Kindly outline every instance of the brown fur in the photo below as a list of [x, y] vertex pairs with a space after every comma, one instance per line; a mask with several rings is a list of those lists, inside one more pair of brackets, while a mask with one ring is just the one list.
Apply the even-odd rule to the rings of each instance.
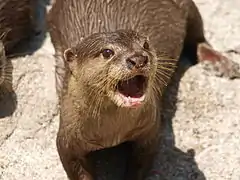
[[6, 57], [5, 52], [4, 46], [1, 40], [0, 43], [0, 98], [1, 98], [8, 92], [12, 92], [12, 65], [11, 61], [8, 61]]
[[32, 30], [33, 24], [32, 17], [33, 19], [33, 6], [35, 5], [34, 1], [30, 0], [0, 0], [0, 34], [7, 34], [4, 36], [6, 36], [3, 40], [6, 52], [8, 52], [20, 41], [28, 37]]
[[0, 49], [1, 54], [0, 59], [0, 93], [3, 94], [6, 92], [12, 91], [12, 66], [10, 60], [7, 59], [7, 56], [14, 53], [14, 49], [17, 44], [24, 39], [28, 38], [33, 31], [33, 20], [32, 22], [33, 14], [33, 8], [36, 2], [29, 0], [0, 0], [0, 33], [1, 39], [0, 37], [1, 42]]
[[[119, 144], [126, 141], [135, 141], [136, 156], [134, 161], [136, 170], [133, 174], [129, 175], [129, 179], [143, 179], [154, 155], [158, 142], [158, 133], [160, 124], [161, 104], [162, 91], [169, 81], [175, 69], [179, 56], [183, 52], [190, 58], [198, 58], [199, 62], [204, 61], [204, 53], [209, 51], [217, 57], [219, 62], [223, 59], [222, 55], [211, 48], [204, 38], [202, 19], [194, 3], [190, 0], [128, 0], [112, 0], [108, 1], [100, 0], [57, 0], [53, 6], [48, 16], [49, 30], [56, 53], [56, 86], [60, 99], [60, 125], [57, 137], [58, 152], [64, 168], [68, 176], [72, 180], [84, 179], [88, 180], [93, 178], [94, 172], [86, 156], [89, 152]], [[111, 93], [117, 82], [127, 76], [134, 73], [126, 69], [124, 65], [125, 61], [131, 54], [137, 52], [148, 55], [150, 62], [144, 72], [149, 78], [145, 101], [140, 107], [132, 109], [122, 107], [114, 101]], [[109, 46], [115, 51], [115, 55], [108, 60], [104, 59], [101, 54], [101, 50]], [[149, 42], [150, 50], [143, 49], [143, 45], [145, 41]], [[202, 48], [203, 44], [206, 49]]]

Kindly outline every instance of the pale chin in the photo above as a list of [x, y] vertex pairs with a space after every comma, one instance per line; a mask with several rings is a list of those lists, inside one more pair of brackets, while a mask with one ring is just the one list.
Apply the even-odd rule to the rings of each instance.
[[127, 97], [122, 94], [119, 92], [115, 92], [113, 96], [113, 99], [117, 106], [121, 107], [132, 108], [137, 108], [141, 106], [144, 102], [145, 98], [145, 94], [142, 96], [138, 98]]

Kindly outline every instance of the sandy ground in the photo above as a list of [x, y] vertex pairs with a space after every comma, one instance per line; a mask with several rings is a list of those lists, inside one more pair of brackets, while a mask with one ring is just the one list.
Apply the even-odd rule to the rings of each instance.
[[[58, 127], [58, 122], [59, 118], [57, 108], [57, 101], [54, 84], [54, 62], [53, 55], [54, 51], [48, 35], [42, 46], [42, 47], [31, 55], [13, 59], [14, 70], [13, 75], [15, 94], [7, 100], [0, 103], [1, 114], [0, 123], [0, 179], [5, 180], [15, 180], [19, 179], [30, 180], [62, 180], [67, 179], [60, 163], [55, 146], [55, 138]], [[208, 75], [201, 67], [201, 65], [197, 65], [187, 70], [180, 82], [177, 97], [177, 109], [172, 118], [172, 126], [174, 133], [175, 145], [181, 153], [186, 153], [190, 148], [195, 151], [195, 162], [202, 176], [178, 176], [175, 172], [171, 172], [169, 168], [164, 170], [165, 175], [165, 179], [174, 180], [197, 179], [202, 180], [206, 179], [211, 180], [240, 180], [240, 85], [240, 80], [229, 80]], [[239, 9], [240, 5], [240, 0], [195, 0], [202, 14], [205, 24], [206, 34], [210, 41], [216, 49], [223, 51], [236, 47], [240, 44], [240, 13]], [[235, 54], [229, 54], [229, 56], [240, 63], [240, 56]], [[181, 160], [180, 156], [171, 155], [170, 159], [176, 157], [175, 161]]]

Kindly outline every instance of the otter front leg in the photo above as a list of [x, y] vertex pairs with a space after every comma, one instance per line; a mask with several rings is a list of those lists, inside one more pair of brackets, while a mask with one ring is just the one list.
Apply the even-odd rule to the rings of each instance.
[[69, 160], [62, 161], [63, 166], [66, 172], [69, 179], [70, 180], [93, 180], [92, 176], [91, 176], [83, 166], [82, 163], [83, 160], [77, 159], [67, 159]]
[[87, 158], [78, 154], [71, 149], [67, 148], [67, 144], [62, 145], [64, 144], [61, 141], [60, 143], [60, 138], [57, 138], [57, 147], [58, 153], [64, 169], [69, 179], [70, 180], [93, 180], [93, 178], [92, 176], [87, 169], [89, 166]]

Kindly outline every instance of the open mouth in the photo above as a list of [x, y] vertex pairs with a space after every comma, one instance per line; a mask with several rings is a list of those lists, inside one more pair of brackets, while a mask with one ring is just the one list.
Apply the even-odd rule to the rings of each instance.
[[117, 84], [116, 91], [118, 97], [117, 98], [119, 102], [122, 106], [129, 107], [135, 107], [141, 105], [145, 98], [145, 93], [147, 86], [147, 79], [145, 76], [141, 75], [138, 75], [126, 80], [122, 80]]

